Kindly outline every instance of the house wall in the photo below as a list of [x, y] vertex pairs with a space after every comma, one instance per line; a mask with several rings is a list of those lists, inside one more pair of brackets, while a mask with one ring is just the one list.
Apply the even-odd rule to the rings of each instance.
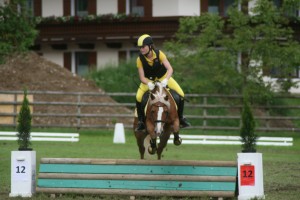
[[153, 17], [173, 16], [189, 16], [200, 15], [200, 1], [198, 0], [153, 0]]
[[50, 0], [52, 1], [46, 0], [42, 0], [42, 15], [43, 17], [56, 16], [63, 16], [63, 0]]
[[52, 51], [50, 50], [45, 50], [47, 51], [43, 51], [43, 53], [42, 57], [52, 62], [61, 66], [65, 65], [63, 64], [64, 62], [63, 53], [59, 52]]
[[99, 45], [97, 52], [97, 69], [101, 69], [106, 67], [106, 66], [111, 64], [113, 65], [117, 65], [118, 63], [118, 51], [111, 49], [109, 49], [103, 46], [104, 45]]
[[117, 14], [118, 12], [118, 0], [97, 0], [97, 14]]

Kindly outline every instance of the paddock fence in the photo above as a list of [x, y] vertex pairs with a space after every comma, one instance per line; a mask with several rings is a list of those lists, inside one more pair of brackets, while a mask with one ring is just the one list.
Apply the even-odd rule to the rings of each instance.
[[[74, 128], [78, 129], [85, 128], [114, 128], [115, 123], [123, 123], [125, 128], [132, 128], [135, 104], [135, 93], [112, 93], [90, 92], [71, 92], [49, 91], [28, 91], [28, 95], [29, 103], [32, 115], [32, 127], [49, 128], [53, 127], [58, 128]], [[241, 129], [242, 95], [202, 94], [186, 94], [185, 115], [193, 125], [187, 129], [216, 130], [228, 130], [237, 131]], [[300, 108], [300, 96], [296, 95], [287, 95], [285, 96], [276, 96], [272, 104], [266, 105], [260, 105], [256, 104], [252, 105], [253, 114], [256, 121], [256, 130], [265, 132], [272, 131], [276, 131], [299, 132]], [[16, 127], [18, 122], [18, 113], [22, 103], [23, 97], [23, 91], [0, 91], [0, 127]], [[118, 103], [115, 99], [113, 98], [118, 98]]]

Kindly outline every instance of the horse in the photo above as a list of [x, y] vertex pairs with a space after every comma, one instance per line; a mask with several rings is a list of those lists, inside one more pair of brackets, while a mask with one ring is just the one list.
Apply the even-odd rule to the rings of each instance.
[[[145, 123], [146, 127], [146, 131], [137, 131], [136, 129], [138, 121], [138, 117], [135, 117], [133, 127], [140, 155], [140, 159], [144, 159], [145, 150], [145, 146], [148, 146], [147, 152], [152, 155], [157, 153], [157, 159], [160, 160], [163, 150], [166, 146], [172, 132], [174, 134], [174, 138], [173, 143], [177, 146], [181, 144], [181, 139], [179, 136], [179, 131], [180, 127], [179, 120], [176, 103], [173, 98], [170, 92], [159, 82], [155, 82], [155, 88], [151, 91], [147, 102], [146, 109], [146, 118]], [[160, 140], [159, 145], [155, 144], [158, 137]]]

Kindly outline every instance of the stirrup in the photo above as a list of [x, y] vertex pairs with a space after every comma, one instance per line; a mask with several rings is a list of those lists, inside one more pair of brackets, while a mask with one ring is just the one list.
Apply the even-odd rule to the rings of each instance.
[[187, 122], [186, 118], [181, 118], [180, 121], [180, 128], [183, 128], [191, 126], [192, 125], [188, 122]]
[[141, 131], [145, 130], [145, 124], [141, 121], [139, 121], [137, 125], [136, 131]]

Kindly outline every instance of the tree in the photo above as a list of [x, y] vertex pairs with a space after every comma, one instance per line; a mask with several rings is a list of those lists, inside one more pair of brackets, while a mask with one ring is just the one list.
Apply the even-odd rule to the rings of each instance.
[[[235, 93], [242, 94], [244, 89], [248, 88], [249, 95], [254, 94], [265, 97], [269, 95], [273, 92], [271, 83], [266, 83], [262, 72], [275, 71], [280, 72], [278, 82], [281, 89], [287, 90], [296, 84], [291, 81], [291, 75], [300, 64], [300, 48], [299, 41], [294, 40], [294, 33], [290, 26], [292, 22], [297, 24], [294, 18], [287, 14], [287, 9], [291, 8], [290, 4], [297, 1], [286, 1], [280, 10], [271, 1], [265, 0], [257, 0], [254, 9], [250, 9], [249, 13], [244, 9], [243, 5], [248, 4], [247, 0], [241, 0], [242, 9], [239, 9], [238, 1], [229, 9], [227, 18], [223, 18], [217, 15], [207, 13], [197, 16], [181, 18], [179, 29], [174, 40], [166, 43], [166, 47], [169, 52], [175, 55], [172, 62], [176, 64], [176, 68], [184, 67], [188, 76], [202, 76], [201, 81], [195, 82], [190, 86], [192, 91], [210, 92]], [[189, 74], [189, 68], [193, 68], [194, 74]]]
[[33, 45], [38, 32], [35, 30], [35, 26], [34, 19], [31, 15], [29, 10], [27, 10], [25, 4], [26, 0], [10, 0], [10, 2], [0, 7], [0, 64], [5, 62], [5, 57], [13, 53], [17, 53], [24, 52], [28, 51], [29, 47]]
[[24, 92], [24, 96], [22, 104], [18, 117], [18, 124], [17, 128], [18, 134], [17, 133], [18, 138], [19, 150], [30, 150], [30, 148], [28, 148], [31, 144], [30, 140], [31, 122], [32, 118], [29, 106], [29, 102], [27, 96], [27, 91], [25, 88]]
[[249, 98], [247, 92], [245, 92], [244, 95], [243, 102], [242, 121], [242, 126], [240, 132], [241, 139], [242, 145], [242, 152], [256, 152], [256, 142], [258, 137], [255, 133], [255, 122], [250, 105], [249, 100]]

